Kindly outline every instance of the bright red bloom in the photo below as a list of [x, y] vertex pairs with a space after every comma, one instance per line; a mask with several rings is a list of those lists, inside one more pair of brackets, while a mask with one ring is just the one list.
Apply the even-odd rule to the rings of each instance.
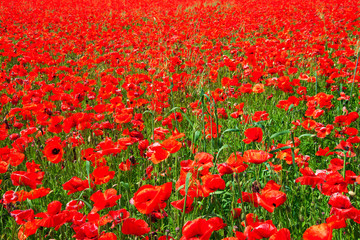
[[344, 126], [349, 126], [352, 122], [356, 121], [359, 117], [359, 114], [356, 112], [352, 112], [348, 114], [335, 117], [334, 124], [338, 124]]
[[62, 212], [61, 210], [62, 204], [58, 201], [54, 201], [50, 203], [49, 204], [47, 208], [47, 212], [39, 213], [34, 216], [38, 218], [42, 218], [38, 223], [39, 226], [50, 228], [48, 227], [55, 227], [55, 230], [59, 230], [60, 226], [66, 223], [68, 214], [66, 211]]
[[301, 185], [311, 185], [314, 189], [316, 185], [322, 183], [324, 180], [321, 178], [315, 175], [313, 171], [308, 167], [304, 167], [306, 168], [300, 168], [300, 171], [303, 175], [303, 177], [301, 177], [297, 178], [295, 182], [300, 182]]
[[11, 179], [14, 186], [18, 186], [23, 185], [28, 186], [33, 189], [35, 189], [37, 185], [41, 185], [44, 177], [45, 172], [36, 172], [38, 173], [32, 172], [16, 171], [11, 174]]
[[82, 191], [88, 188], [89, 188], [89, 181], [87, 180], [83, 180], [75, 176], [68, 181], [62, 185], [64, 190], [71, 190], [66, 194], [69, 195], [76, 192]]
[[332, 206], [331, 210], [330, 211], [330, 215], [335, 215], [340, 219], [346, 219], [348, 218], [356, 220], [360, 220], [360, 210], [356, 209], [351, 203], [349, 197], [346, 196], [340, 193], [334, 193], [330, 198], [328, 203]]
[[306, 240], [331, 240], [332, 238], [332, 228], [329, 224], [323, 223], [321, 224], [312, 226], [305, 231], [303, 235], [303, 239]]
[[247, 138], [242, 141], [247, 144], [248, 144], [252, 142], [261, 142], [263, 137], [263, 133], [262, 129], [258, 127], [253, 127], [255, 128], [250, 128], [246, 130], [245, 130], [244, 134]]
[[119, 165], [119, 169], [122, 171], [130, 171], [132, 168], [134, 166], [138, 164], [140, 164], [135, 162], [136, 163], [134, 163], [128, 159], [127, 158], [126, 162], [121, 162]]
[[183, 236], [179, 239], [182, 240], [206, 240], [210, 239], [212, 233], [226, 226], [226, 223], [224, 226], [222, 219], [220, 218], [212, 218], [208, 220], [202, 219], [203, 218], [199, 218], [194, 220], [186, 222], [182, 229], [182, 232]]
[[225, 163], [218, 164], [218, 170], [220, 174], [220, 175], [229, 174], [233, 173], [234, 172], [238, 173], [243, 172], [247, 169], [248, 165], [244, 163], [244, 159], [238, 151], [236, 154], [232, 153]]
[[149, 232], [150, 231], [150, 227], [148, 227], [148, 225], [144, 220], [132, 218], [126, 218], [123, 223], [122, 228], [121, 230], [123, 234], [127, 235], [131, 235], [140, 236], [145, 234]]
[[113, 221], [111, 228], [115, 227], [115, 225], [119, 224], [125, 219], [130, 217], [130, 213], [125, 209], [119, 209], [121, 210], [109, 211], [109, 215]]
[[268, 159], [272, 158], [273, 155], [267, 152], [260, 150], [248, 150], [244, 152], [243, 157], [246, 162], [257, 164], [260, 164], [267, 161]]
[[325, 171], [317, 171], [316, 175], [323, 179], [323, 183], [319, 184], [318, 183], [318, 188], [322, 193], [323, 194], [329, 196], [333, 194], [334, 193], [340, 192], [340, 193], [344, 192], [348, 192], [347, 186], [348, 184], [340, 173], [336, 172], [332, 172], [328, 173]]
[[159, 186], [145, 185], [139, 188], [139, 190], [134, 194], [133, 201], [134, 205], [138, 210], [140, 212], [144, 214], [149, 214], [155, 211], [158, 211], [166, 207], [166, 203], [165, 201], [170, 197], [172, 190], [172, 184], [173, 183], [169, 182]]
[[109, 182], [110, 180], [114, 178], [115, 172], [113, 171], [109, 171], [109, 167], [108, 166], [104, 166], [102, 167], [98, 167], [94, 170], [92, 174], [90, 174], [90, 177], [94, 183], [94, 184], [99, 185]]
[[34, 218], [34, 211], [32, 209], [29, 209], [25, 210], [15, 210], [10, 213], [12, 217], [14, 217], [17, 224], [22, 225], [29, 221], [33, 220]]
[[316, 121], [308, 119], [304, 121], [301, 123], [301, 124], [303, 128], [309, 131], [315, 128], [316, 126]]
[[92, 222], [85, 222], [81, 224], [81, 225], [74, 228], [73, 228], [76, 233], [73, 237], [74, 237], [77, 239], [94, 239], [98, 237], [98, 225]]
[[47, 159], [49, 161], [56, 164], [57, 163], [59, 163], [62, 159], [63, 154], [64, 152], [62, 146], [59, 142], [55, 141], [50, 141], [52, 142], [47, 143], [45, 147], [43, 152]]
[[260, 220], [256, 217], [257, 218], [254, 218], [254, 214], [251, 213], [246, 215], [246, 227], [244, 233], [236, 232], [236, 236], [241, 239], [259, 239], [268, 238], [272, 236], [277, 233], [277, 228], [276, 228], [271, 220], [263, 221], [265, 220]]
[[[185, 197], [180, 200], [175, 201], [171, 202], [171, 205], [175, 208], [183, 212], [184, 208], [185, 201]], [[188, 213], [192, 211], [193, 209], [193, 204], [192, 206], [194, 199], [190, 197], [187, 197], [186, 201], [185, 212], [186, 213]]]
[[42, 187], [40, 188], [31, 190], [30, 193], [22, 190], [15, 193], [18, 195], [18, 201], [26, 201], [27, 199], [32, 200], [39, 198], [44, 197], [48, 194], [49, 194], [51, 190], [50, 188], [46, 188]]
[[[257, 192], [252, 193], [243, 192], [242, 195], [242, 200], [245, 202], [249, 202], [253, 203], [255, 207], [261, 206], [270, 212], [273, 212], [275, 208], [280, 206], [281, 205], [285, 202], [287, 198], [285, 193], [280, 191], [281, 186], [277, 184], [272, 180], [270, 180], [262, 190], [254, 189], [254, 191], [260, 191], [259, 193]], [[241, 198], [239, 198], [237, 202], [241, 203]]]
[[170, 153], [165, 149], [166, 148], [159, 143], [157, 142], [148, 147], [148, 149], [146, 153], [146, 156], [155, 164], [157, 164], [165, 160], [169, 157]]
[[117, 236], [113, 233], [109, 232], [110, 233], [105, 233], [100, 236], [98, 240], [117, 240]]
[[205, 193], [206, 197], [209, 193], [215, 192], [217, 190], [224, 190], [225, 188], [225, 182], [221, 177], [220, 175], [216, 175], [208, 174], [203, 176], [202, 175], [201, 179], [203, 183], [203, 191], [208, 193]]
[[116, 190], [111, 188], [112, 189], [108, 189], [103, 193], [100, 191], [95, 192], [90, 198], [90, 200], [94, 202], [94, 205], [92, 211], [91, 209], [91, 213], [96, 213], [96, 212], [105, 208], [107, 208], [115, 206], [117, 203], [117, 199], [118, 201], [121, 197], [121, 195], [117, 195], [117, 191]]
[[290, 231], [288, 230], [289, 229], [283, 228], [281, 229], [270, 237], [269, 240], [291, 240], [291, 238]]
[[28, 237], [36, 233], [37, 230], [39, 226], [38, 227], [38, 222], [41, 220], [34, 219], [34, 220], [26, 222], [19, 230], [18, 235], [18, 239], [20, 240], [24, 240]]

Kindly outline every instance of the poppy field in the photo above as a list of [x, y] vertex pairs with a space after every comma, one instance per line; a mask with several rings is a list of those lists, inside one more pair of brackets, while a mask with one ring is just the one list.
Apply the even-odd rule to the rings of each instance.
[[247, 0], [241, 1], [161, 0], [46, 0], [0, 1], [0, 239], [34, 239], [121, 240], [129, 239], [148, 240], [250, 240], [265, 239], [276, 240], [303, 239], [307, 240], [360, 239], [360, 118], [360, 72], [359, 68], [360, 38], [360, 2], [351, 0]]

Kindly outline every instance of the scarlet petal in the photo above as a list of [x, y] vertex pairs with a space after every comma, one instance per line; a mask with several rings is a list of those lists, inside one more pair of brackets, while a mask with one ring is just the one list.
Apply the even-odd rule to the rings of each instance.
[[150, 227], [148, 227], [148, 225], [145, 221], [140, 219], [138, 220], [134, 218], [128, 218], [124, 220], [122, 227], [122, 233], [126, 235], [133, 235], [140, 236], [145, 234], [149, 232], [150, 231]]
[[273, 155], [261, 150], [248, 150], [246, 151], [245, 151], [243, 156], [246, 161], [251, 163], [260, 164], [267, 161], [269, 159], [273, 156]]
[[304, 240], [331, 240], [332, 238], [332, 229], [328, 224], [324, 223], [323, 223], [319, 225], [314, 225], [309, 228], [304, 232], [303, 237]]

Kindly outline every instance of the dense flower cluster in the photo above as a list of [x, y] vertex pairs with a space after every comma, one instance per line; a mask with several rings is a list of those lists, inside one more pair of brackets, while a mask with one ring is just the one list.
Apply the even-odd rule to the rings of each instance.
[[123, 239], [189, 240], [198, 239], [249, 240], [264, 239], [277, 240], [300, 239], [355, 239], [359, 237], [360, 211], [359, 190], [360, 178], [357, 160], [360, 153], [359, 123], [360, 79], [359, 63], [360, 41], [359, 2], [350, 0], [308, 1], [294, 0], [224, 1], [182, 0], [158, 1], [106, 0], [10, 1], [0, 1], [0, 204], [2, 209], [0, 239], [46, 239], [110, 240]]

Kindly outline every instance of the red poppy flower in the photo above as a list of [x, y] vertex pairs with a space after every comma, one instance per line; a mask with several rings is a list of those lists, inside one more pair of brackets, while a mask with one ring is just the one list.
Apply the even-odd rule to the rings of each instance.
[[146, 155], [154, 164], [157, 164], [165, 160], [169, 157], [170, 154], [160, 143], [156, 142], [148, 147]]
[[291, 240], [291, 238], [290, 231], [288, 229], [284, 228], [282, 228], [270, 237], [269, 240]]
[[247, 144], [248, 144], [252, 142], [261, 142], [263, 137], [263, 133], [262, 129], [258, 127], [253, 127], [255, 128], [250, 128], [246, 130], [245, 130], [244, 134], [247, 138], [242, 141]]
[[231, 210], [231, 214], [234, 219], [236, 219], [240, 217], [241, 215], [242, 209], [240, 208], [233, 208], [235, 209]]
[[179, 151], [182, 146], [182, 144], [174, 139], [170, 138], [166, 140], [161, 143], [162, 146], [170, 153], [175, 153]]
[[194, 239], [209, 240], [211, 235], [214, 230], [211, 224], [206, 220], [201, 218], [190, 221], [189, 221], [183, 226], [182, 231], [183, 236], [179, 239], [182, 240], [190, 240]]
[[315, 155], [318, 156], [329, 156], [334, 154], [334, 152], [331, 152], [329, 147], [327, 147], [323, 149], [321, 148], [319, 148], [319, 149], [316, 153]]
[[134, 166], [138, 164], [140, 164], [135, 162], [134, 163], [135, 159], [132, 160], [134, 160], [133, 162], [129, 160], [128, 158], [126, 161], [127, 162], [121, 162], [118, 167], [120, 167], [118, 168], [122, 171], [129, 171], [133, 168], [131, 167]]
[[159, 186], [145, 185], [139, 188], [139, 190], [134, 194], [133, 201], [134, 205], [138, 210], [140, 212], [144, 214], [149, 214], [154, 211], [158, 211], [166, 207], [166, 203], [165, 201], [170, 197], [172, 189], [172, 184], [173, 183], [169, 182]]
[[259, 239], [268, 238], [277, 233], [277, 228], [276, 228], [271, 220], [263, 221], [265, 220], [259, 220], [258, 217], [254, 218], [254, 214], [251, 213], [246, 215], [246, 227], [244, 233], [236, 232], [236, 236], [240, 238], [241, 239]]
[[[183, 212], [184, 208], [185, 201], [185, 197], [180, 200], [175, 201], [171, 202], [171, 205], [175, 208]], [[187, 197], [186, 201], [185, 212], [186, 213], [188, 213], [192, 211], [193, 209], [193, 204], [192, 206], [194, 199], [190, 197]]]
[[59, 163], [62, 159], [63, 154], [64, 152], [62, 146], [59, 142], [55, 141], [50, 141], [52, 142], [47, 143], [45, 147], [43, 152], [48, 161], [49, 161], [56, 164], [57, 163]]
[[26, 222], [19, 230], [18, 235], [18, 239], [20, 240], [24, 240], [30, 236], [36, 233], [37, 229], [39, 228], [38, 223], [41, 220], [34, 219], [34, 220]]
[[83, 180], [75, 176], [68, 181], [62, 185], [64, 190], [71, 190], [66, 194], [69, 195], [76, 192], [82, 191], [88, 188], [89, 188], [89, 181], [87, 180]]
[[213, 231], [217, 231], [222, 229], [227, 226], [226, 222], [225, 224], [222, 218], [218, 217], [213, 217], [209, 219], [208, 218], [207, 223], [209, 223], [213, 230]]
[[303, 237], [304, 240], [331, 240], [332, 238], [332, 229], [330, 225], [326, 223], [323, 223], [319, 225], [314, 225], [309, 228], [304, 232]]
[[308, 119], [304, 121], [301, 123], [301, 124], [303, 128], [309, 131], [315, 128], [316, 126], [316, 121]]
[[130, 217], [130, 213], [125, 209], [119, 209], [121, 210], [109, 211], [108, 215], [110, 216], [113, 221], [111, 228], [115, 227], [115, 225], [119, 224], [125, 219]]
[[34, 216], [41, 219], [38, 223], [39, 226], [50, 228], [51, 227], [55, 227], [55, 231], [59, 229], [61, 225], [65, 224], [67, 220], [67, 216], [68, 216], [66, 211], [62, 212], [61, 209], [62, 205], [61, 202], [57, 201], [52, 201], [54, 202], [49, 203], [47, 208], [47, 212], [39, 213]]
[[[253, 191], [259, 191], [259, 193], [257, 192], [251, 193], [243, 192], [242, 195], [242, 200], [245, 202], [249, 202], [253, 203], [255, 207], [261, 206], [270, 212], [273, 212], [276, 207], [278, 207], [283, 204], [286, 200], [286, 194], [280, 191], [279, 191], [281, 186], [277, 184], [272, 180], [271, 179], [261, 191], [257, 189]], [[241, 203], [241, 198], [239, 198], [237, 202]]]
[[233, 173], [234, 172], [238, 173], [243, 172], [247, 169], [248, 165], [244, 163], [244, 159], [238, 151], [235, 155], [235, 153], [232, 153], [225, 163], [219, 164], [218, 166], [218, 170], [220, 174], [220, 175], [229, 174]]
[[203, 191], [206, 192], [205, 195], [206, 196], [210, 195], [208, 194], [214, 192], [217, 190], [224, 190], [225, 188], [225, 182], [221, 177], [220, 175], [216, 175], [208, 174], [203, 176], [202, 175], [201, 179], [203, 183]]
[[351, 203], [349, 197], [346, 196], [340, 193], [335, 193], [331, 195], [331, 196], [328, 203], [332, 206], [332, 207], [330, 211], [330, 215], [335, 215], [340, 219], [348, 219], [346, 218], [355, 219], [360, 219], [360, 210], [356, 209]]
[[148, 225], [144, 220], [132, 218], [126, 218], [123, 223], [122, 228], [121, 230], [123, 234], [127, 235], [131, 235], [140, 236], [145, 234], [149, 232], [150, 231], [150, 227], [148, 227]]
[[66, 204], [66, 210], [73, 211], [71, 210], [78, 211], [84, 207], [84, 202], [83, 202], [79, 200], [72, 200]]
[[257, 113], [256, 111], [252, 117], [252, 119], [255, 123], [256, 122], [262, 121], [269, 120], [268, 116], [270, 115], [265, 111], [257, 111]]
[[321, 178], [315, 175], [313, 171], [308, 167], [304, 167], [306, 168], [300, 168], [300, 171], [303, 175], [303, 177], [301, 177], [297, 178], [295, 182], [300, 182], [301, 185], [311, 185], [314, 189], [316, 185], [322, 183], [324, 180]]
[[91, 209], [91, 213], [96, 213], [96, 212], [105, 208], [107, 208], [115, 206], [117, 203], [117, 199], [118, 201], [121, 197], [121, 195], [117, 195], [117, 191], [116, 190], [111, 188], [112, 189], [108, 189], [103, 193], [100, 191], [95, 192], [90, 198], [90, 200], [94, 202], [94, 205], [92, 211]]
[[36, 186], [42, 184], [42, 181], [45, 173], [43, 172], [36, 172], [38, 173], [32, 172], [16, 171], [11, 174], [11, 179], [14, 186], [18, 186], [23, 185], [28, 186], [33, 189], [36, 189]]
[[51, 190], [50, 188], [46, 188], [42, 187], [40, 188], [31, 190], [30, 193], [22, 190], [15, 193], [18, 195], [18, 201], [26, 201], [27, 199], [32, 200], [39, 198], [44, 197], [48, 194], [49, 194]]
[[111, 233], [104, 233], [100, 236], [98, 240], [117, 240], [117, 236], [113, 233], [109, 232]]
[[260, 164], [267, 161], [268, 159], [272, 158], [273, 155], [267, 152], [260, 150], [248, 150], [244, 152], [243, 157], [246, 162], [248, 162], [256, 164]]
[[344, 115], [335, 117], [335, 119], [334, 123], [337, 124], [345, 126], [351, 125], [350, 124], [355, 121], [359, 118], [359, 114], [356, 112], [351, 112], [351, 113]]
[[33, 220], [34, 218], [34, 211], [32, 209], [29, 209], [25, 210], [15, 210], [10, 213], [12, 217], [14, 217], [17, 224], [22, 225], [29, 221]]
[[340, 192], [340, 193], [344, 192], [348, 192], [347, 185], [348, 185], [343, 177], [340, 173], [336, 172], [331, 172], [327, 174], [326, 171], [317, 171], [316, 175], [323, 179], [323, 183], [319, 184], [318, 183], [318, 188], [322, 193], [323, 194], [329, 196], [333, 194], [333, 193]]
[[94, 183], [94, 184], [99, 185], [109, 182], [110, 180], [114, 178], [115, 172], [116, 171], [109, 171], [109, 167], [108, 166], [104, 166], [102, 167], [98, 167], [94, 170], [92, 174], [90, 174], [90, 177]]
[[81, 224], [81, 225], [74, 228], [73, 228], [76, 233], [73, 237], [74, 237], [77, 239], [95, 239], [99, 236], [98, 227], [94, 222], [85, 222]]

